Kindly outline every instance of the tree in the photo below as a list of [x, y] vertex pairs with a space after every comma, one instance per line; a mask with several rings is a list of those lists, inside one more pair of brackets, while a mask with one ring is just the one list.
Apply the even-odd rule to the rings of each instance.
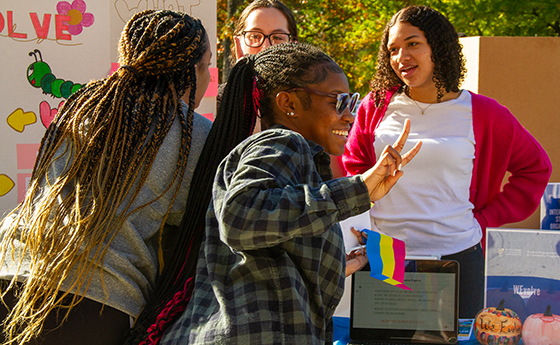
[[[221, 49], [218, 53], [219, 59], [221, 56], [222, 68], [222, 79], [226, 80], [232, 67], [233, 59], [229, 58], [232, 54], [232, 39], [234, 26], [238, 16], [234, 16], [237, 14], [239, 6], [243, 3], [243, 0], [218, 0], [218, 41], [222, 42]], [[220, 29], [220, 24], [222, 25], [222, 29]]]
[[538, 0], [534, 1], [528, 0], [523, 1], [513, 0], [453, 0], [451, 1], [434, 1], [433, 8], [437, 9], [447, 16], [457, 29], [465, 33], [469, 36], [560, 36], [560, 4], [555, 0]]
[[[351, 89], [365, 95], [369, 89], [369, 82], [374, 76], [380, 39], [385, 26], [393, 14], [405, 6], [419, 4], [430, 6], [447, 16], [458, 31], [470, 36], [560, 36], [560, 4], [555, 0], [428, 0], [424, 1], [412, 0], [347, 0], [343, 1], [323, 0], [284, 0], [285, 4], [292, 9], [298, 25], [300, 41], [316, 45], [330, 55], [344, 70], [347, 75]], [[235, 20], [250, 0], [218, 0], [218, 28], [219, 40], [222, 44], [218, 52], [218, 58], [223, 62], [229, 52], [223, 46], [232, 44], [226, 40], [232, 36]], [[234, 1], [237, 7], [228, 5]]]

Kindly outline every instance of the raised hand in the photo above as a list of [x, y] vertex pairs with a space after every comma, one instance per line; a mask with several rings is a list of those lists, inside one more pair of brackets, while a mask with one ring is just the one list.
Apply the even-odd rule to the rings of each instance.
[[404, 124], [403, 131], [395, 143], [391, 146], [387, 145], [384, 149], [376, 164], [362, 175], [368, 189], [371, 201], [375, 201], [380, 199], [388, 193], [393, 186], [403, 174], [401, 169], [409, 163], [416, 155], [419, 151], [422, 145], [421, 141], [416, 144], [413, 148], [403, 155], [400, 154], [405, 144], [410, 132], [410, 120], [407, 119]]
[[[361, 249], [355, 250], [346, 253], [346, 278], [355, 272], [360, 270], [368, 263], [368, 259], [366, 255], [365, 248]], [[364, 235], [353, 227], [352, 226], [351, 231], [358, 240], [360, 245], [364, 245], [365, 241], [364, 240]]]

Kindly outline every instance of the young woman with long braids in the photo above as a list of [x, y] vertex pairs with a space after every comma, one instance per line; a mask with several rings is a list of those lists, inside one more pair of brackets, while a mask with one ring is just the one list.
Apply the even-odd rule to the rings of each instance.
[[173, 300], [167, 305], [168, 309], [185, 309], [165, 321], [178, 318], [166, 332], [149, 338], [147, 344], [324, 344], [332, 341], [332, 314], [342, 295], [345, 275], [352, 273], [362, 265], [347, 265], [342, 234], [337, 222], [370, 209], [371, 202], [382, 198], [404, 173], [399, 169], [408, 163], [420, 149], [420, 144], [401, 157], [400, 152], [406, 140], [409, 124], [405, 125], [402, 136], [392, 146], [388, 146], [377, 165], [362, 175], [332, 179], [329, 154], [342, 154], [359, 95], [349, 93], [348, 81], [339, 66], [323, 52], [307, 44], [288, 43], [274, 46], [242, 59], [234, 66], [223, 95], [217, 118], [245, 119], [241, 125], [250, 133], [251, 126], [259, 113], [265, 129], [237, 145], [218, 166], [206, 220], [206, 232], [200, 252], [193, 290], [189, 303], [181, 306]]
[[[377, 71], [372, 84], [372, 90], [361, 103], [343, 157], [345, 168], [350, 174], [360, 174], [375, 164], [385, 145], [399, 136], [399, 129], [405, 121], [412, 120], [411, 141], [422, 140], [424, 144], [422, 151], [409, 167], [409, 172], [388, 196], [374, 206], [370, 212], [373, 224], [382, 232], [406, 242], [407, 255], [441, 255], [442, 259], [457, 260], [460, 264], [460, 276], [459, 317], [472, 319], [483, 306], [484, 274], [484, 258], [481, 244], [486, 227], [492, 227], [523, 220], [536, 209], [551, 173], [550, 160], [540, 144], [520, 124], [507, 108], [488, 98], [459, 88], [466, 72], [461, 44], [453, 25], [440, 13], [426, 6], [411, 6], [403, 9], [394, 15], [385, 28], [380, 46]], [[512, 174], [501, 189], [506, 171]]]
[[105, 79], [91, 82], [68, 99], [44, 135], [25, 200], [3, 220], [0, 228], [2, 296], [9, 309], [2, 308], [5, 343], [70, 344], [121, 344], [124, 335], [130, 327], [130, 319], [138, 315], [155, 287], [160, 266], [163, 224], [179, 225], [186, 207], [189, 187], [195, 194], [199, 186], [190, 182], [212, 122], [194, 113], [204, 94], [210, 79], [209, 68], [211, 52], [206, 31], [199, 20], [178, 12], [149, 10], [137, 14], [127, 23], [119, 43], [121, 69]]

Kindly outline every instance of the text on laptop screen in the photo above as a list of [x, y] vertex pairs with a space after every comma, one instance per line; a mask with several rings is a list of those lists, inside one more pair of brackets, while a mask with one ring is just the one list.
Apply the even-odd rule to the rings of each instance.
[[354, 327], [361, 328], [412, 329], [430, 331], [453, 330], [455, 319], [455, 275], [450, 273], [440, 273], [406, 272], [404, 282], [412, 291], [404, 290], [370, 277], [369, 272], [360, 271], [355, 273], [355, 278], [353, 288], [354, 292], [353, 319]]

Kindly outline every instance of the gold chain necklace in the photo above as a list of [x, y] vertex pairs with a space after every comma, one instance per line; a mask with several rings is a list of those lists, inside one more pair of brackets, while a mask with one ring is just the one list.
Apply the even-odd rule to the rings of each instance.
[[431, 103], [425, 108], [420, 107], [416, 100], [411, 96], [410, 89], [407, 87], [405, 87], [405, 92], [410, 99], [412, 99], [415, 104], [421, 111], [421, 115], [424, 115], [426, 110], [434, 104], [436, 103]]
[[431, 106], [435, 103], [431, 103], [425, 108], [421, 108], [417, 102], [412, 98], [411, 98], [419, 109], [421, 110], [421, 115], [424, 115], [426, 110]]

